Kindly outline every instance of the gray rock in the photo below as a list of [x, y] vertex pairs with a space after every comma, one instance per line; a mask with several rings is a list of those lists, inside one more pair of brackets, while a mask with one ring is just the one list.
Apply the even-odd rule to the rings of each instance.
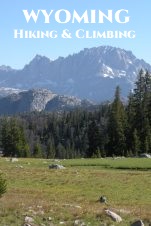
[[86, 224], [81, 220], [77, 219], [76, 221], [75, 219], [74, 226], [85, 226]]
[[12, 162], [18, 162], [18, 159], [16, 158], [10, 158], [10, 162], [14, 163]]
[[34, 222], [34, 219], [31, 217], [26, 216], [24, 221], [26, 222], [24, 223], [29, 223], [29, 224]]
[[132, 226], [144, 226], [144, 222], [143, 224], [142, 220], [139, 220], [135, 221], [135, 222], [130, 225]]
[[49, 169], [65, 169], [65, 167], [61, 165], [57, 164], [51, 164], [50, 166], [49, 164]]
[[144, 158], [151, 158], [151, 155], [147, 153], [143, 153], [139, 155], [141, 156], [139, 157]]
[[105, 210], [106, 214], [112, 218], [112, 220], [116, 221], [117, 222], [121, 222], [122, 220], [122, 218], [118, 215], [112, 211], [108, 210]]
[[16, 94], [12, 94], [7, 97], [1, 98], [0, 101], [1, 106], [3, 106], [3, 108], [0, 112], [1, 113], [3, 114], [4, 113], [12, 114], [20, 112], [40, 111], [44, 110], [47, 103], [53, 99], [53, 98], [57, 95], [53, 93], [46, 89], [31, 89], [33, 90], [25, 91]]
[[105, 196], [101, 196], [99, 200], [101, 203], [106, 203], [107, 202], [107, 198]]
[[52, 221], [52, 217], [48, 217], [48, 221]]

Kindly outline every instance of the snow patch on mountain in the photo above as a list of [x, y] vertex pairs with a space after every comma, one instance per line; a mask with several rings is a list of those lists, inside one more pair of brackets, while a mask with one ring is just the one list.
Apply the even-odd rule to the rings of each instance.
[[72, 96], [76, 96], [81, 99], [91, 99], [99, 102], [111, 99], [114, 94], [115, 88], [118, 84], [121, 88], [123, 96], [127, 96], [130, 90], [134, 87], [134, 83], [136, 79], [138, 73], [140, 69], [151, 71], [151, 65], [147, 64], [144, 60], [137, 59], [131, 51], [127, 51], [123, 49], [110, 46], [99, 46], [101, 47], [86, 48], [78, 53], [76, 53], [67, 57], [60, 57], [53, 61], [46, 57], [38, 55], [36, 55], [34, 59], [21, 70], [4, 70], [4, 68], [0, 68], [0, 82], [1, 86], [6, 87], [12, 87], [18, 89], [23, 89], [25, 90], [37, 88], [42, 88], [51, 90], [55, 93], [59, 93], [65, 95]]
[[15, 93], [16, 94], [17, 94], [22, 91], [24, 90], [12, 88], [6, 87], [0, 87], [0, 97], [4, 97]]

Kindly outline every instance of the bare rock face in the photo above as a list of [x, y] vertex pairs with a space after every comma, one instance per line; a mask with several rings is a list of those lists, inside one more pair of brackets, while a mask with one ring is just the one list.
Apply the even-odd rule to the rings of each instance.
[[17, 93], [15, 93], [6, 97], [0, 99], [0, 104], [2, 107], [0, 110], [0, 114], [13, 114], [23, 112], [36, 111], [40, 111], [44, 110], [47, 103], [49, 101], [55, 97], [57, 95], [45, 89], [35, 89], [33, 90], [25, 91]]
[[32, 90], [32, 94], [33, 100], [31, 104], [31, 111], [41, 111], [45, 109], [46, 104], [56, 96], [57, 96], [56, 94], [52, 93], [49, 91], [45, 89], [38, 89], [36, 90]]
[[0, 106], [1, 106], [0, 110], [0, 114], [13, 114], [25, 112], [30, 112], [35, 111], [39, 112], [44, 111], [51, 111], [70, 110], [78, 107], [82, 107], [85, 108], [90, 107], [94, 105], [94, 103], [87, 100], [82, 100], [78, 98], [72, 96], [58, 95], [46, 89], [32, 89], [32, 90], [20, 92], [21, 93], [15, 93], [10, 95], [6, 97], [0, 98]]

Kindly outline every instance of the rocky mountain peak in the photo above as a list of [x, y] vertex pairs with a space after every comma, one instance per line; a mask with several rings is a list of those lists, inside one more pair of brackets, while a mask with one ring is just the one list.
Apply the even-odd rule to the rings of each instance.
[[43, 62], [50, 63], [51, 61], [48, 57], [39, 55], [38, 53], [31, 61], [29, 64], [34, 62], [38, 63], [39, 61], [40, 63]]
[[109, 100], [113, 97], [116, 85], [117, 86], [118, 84], [121, 88], [123, 96], [127, 96], [130, 90], [132, 89], [138, 73], [140, 69], [143, 69], [151, 71], [151, 65], [148, 64], [143, 60], [136, 58], [131, 51], [128, 51], [123, 49], [110, 46], [99, 46], [101, 47], [86, 48], [82, 50], [78, 53], [76, 53], [67, 57], [60, 57], [53, 61], [46, 57], [38, 55], [36, 55], [34, 59], [21, 70], [12, 71], [6, 73], [4, 70], [0, 70], [0, 83], [4, 87], [10, 87], [23, 89], [44, 88], [51, 90], [55, 93], [59, 93], [65, 95], [72, 96], [76, 96], [83, 99], [89, 99], [100, 102], [102, 101]]
[[40, 69], [38, 68], [42, 68], [50, 64], [51, 62], [52, 61], [48, 58], [44, 56], [42, 56], [37, 54], [29, 63], [30, 64], [25, 65], [24, 69], [27, 70], [25, 69], [37, 68]]

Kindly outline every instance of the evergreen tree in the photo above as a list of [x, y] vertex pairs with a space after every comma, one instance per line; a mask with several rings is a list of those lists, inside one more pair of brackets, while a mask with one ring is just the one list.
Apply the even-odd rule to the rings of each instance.
[[55, 150], [54, 140], [51, 136], [51, 139], [50, 137], [47, 143], [46, 154], [47, 159], [51, 159], [55, 158], [56, 151]]
[[57, 147], [57, 157], [61, 159], [65, 159], [67, 155], [66, 156], [66, 151], [64, 147], [60, 142]]
[[113, 102], [111, 105], [111, 107], [109, 115], [108, 130], [108, 139], [109, 139], [108, 143], [108, 147], [109, 151], [108, 153], [110, 156], [114, 154], [117, 155], [125, 155], [126, 147], [126, 138], [125, 134], [126, 126], [126, 115], [124, 107], [122, 102], [120, 99], [120, 89], [118, 85], [115, 92], [115, 97]]
[[36, 143], [34, 146], [33, 153], [33, 157], [37, 158], [41, 158], [42, 156], [42, 152], [41, 147], [39, 143]]
[[[136, 130], [137, 132], [137, 143], [138, 141], [140, 147], [138, 148], [139, 153], [142, 152], [148, 152], [151, 146], [151, 141], [150, 143], [151, 137], [151, 130], [150, 132], [151, 124], [151, 76], [147, 70], [146, 72], [140, 69], [137, 80], [135, 84], [135, 88], [134, 91], [129, 98], [127, 111], [128, 115], [128, 119], [129, 129], [128, 133], [129, 133], [129, 144], [129, 149], [131, 148], [130, 147], [134, 146], [132, 142], [134, 137], [136, 138]], [[133, 149], [133, 150], [135, 154], [135, 150]]]
[[21, 158], [22, 157], [28, 158], [31, 157], [30, 148], [28, 144], [26, 143], [25, 142], [23, 150]]
[[87, 157], [98, 156], [98, 151], [100, 148], [100, 142], [101, 144], [100, 138], [101, 140], [99, 129], [97, 124], [94, 120], [89, 124], [88, 131], [88, 142], [89, 142], [88, 144], [89, 146], [87, 154]]
[[23, 127], [18, 124], [16, 119], [12, 118], [13, 119], [5, 119], [3, 123], [2, 130], [1, 140], [3, 151], [5, 156], [13, 156], [24, 157], [26, 152], [27, 152], [28, 146], [25, 140], [25, 137]]
[[141, 70], [138, 75], [138, 78], [135, 84], [135, 88], [128, 98], [128, 104], [123, 104], [120, 97], [120, 87], [116, 88], [114, 99], [112, 103], [107, 102], [90, 110], [82, 110], [78, 109], [70, 111], [47, 113], [43, 112], [39, 113], [34, 112], [21, 114], [19, 115], [0, 118], [0, 148], [4, 153], [5, 156], [10, 156], [29, 157], [31, 152], [35, 157], [60, 158], [93, 157], [119, 155], [138, 155], [143, 152], [150, 152], [151, 148], [151, 76], [149, 72]]
[[142, 129], [142, 134], [144, 139], [142, 141], [142, 151], [148, 153], [151, 149], [151, 127], [149, 123], [149, 119], [146, 117], [144, 120], [144, 127]]
[[139, 156], [138, 155], [140, 152], [140, 141], [137, 130], [135, 128], [133, 133], [132, 140], [132, 145], [131, 150], [132, 148], [132, 152], [135, 156]]
[[133, 99], [134, 109], [135, 113], [133, 121], [135, 129], [136, 128], [138, 129], [136, 130], [142, 132], [143, 123], [144, 113], [143, 104], [145, 92], [146, 91], [145, 84], [145, 77], [144, 72], [145, 71], [141, 70], [138, 75], [137, 82], [136, 80], [135, 87], [133, 95]]
[[126, 107], [127, 120], [126, 135], [127, 152], [132, 154], [131, 152], [135, 150], [136, 150], [135, 145], [135, 137], [137, 141], [138, 144], [139, 142], [139, 149], [140, 147], [140, 143], [137, 130], [135, 127], [134, 122], [135, 117], [136, 113], [135, 111], [134, 104], [133, 93], [131, 92], [128, 97], [128, 103]]
[[10, 148], [10, 142], [9, 138], [10, 130], [9, 125], [6, 118], [5, 117], [2, 123], [1, 136], [1, 146], [3, 150], [3, 152], [5, 156], [9, 156], [11, 155], [11, 151], [12, 151]]

